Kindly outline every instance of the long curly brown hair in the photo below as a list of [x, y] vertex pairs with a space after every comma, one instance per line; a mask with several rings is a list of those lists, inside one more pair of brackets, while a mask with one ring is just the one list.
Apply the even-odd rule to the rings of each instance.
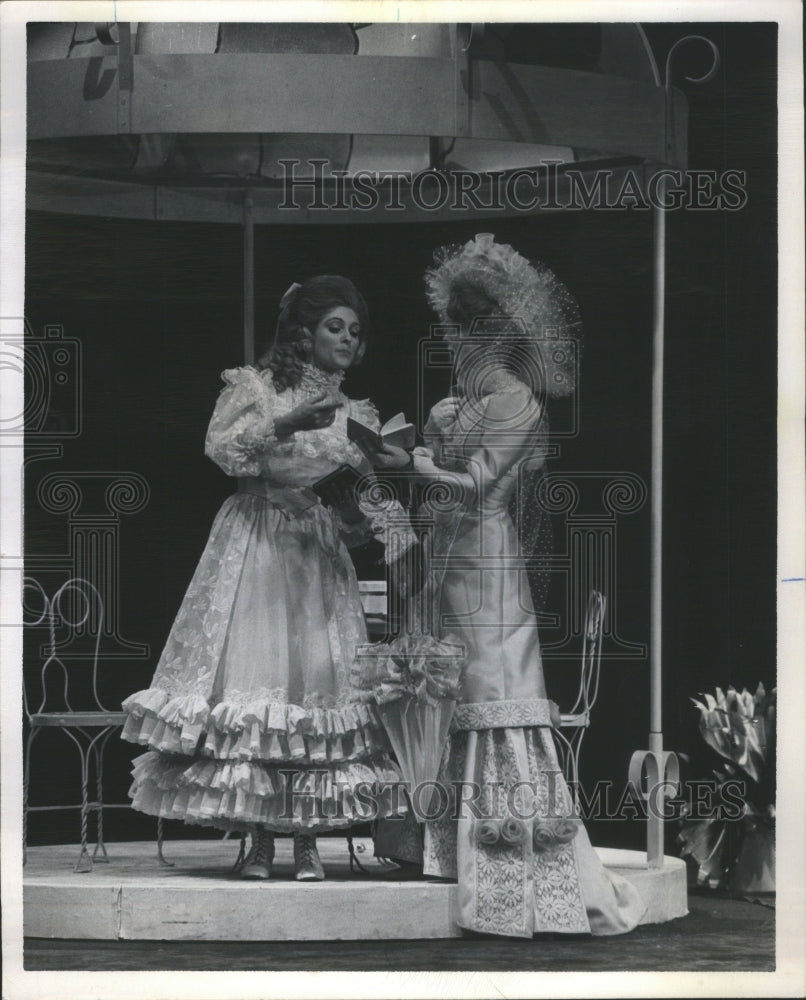
[[270, 368], [273, 373], [273, 382], [278, 391], [296, 387], [302, 378], [303, 364], [311, 359], [311, 335], [323, 318], [336, 307], [347, 307], [354, 311], [359, 321], [360, 359], [368, 337], [368, 313], [365, 301], [349, 279], [335, 275], [319, 275], [307, 280], [288, 296], [278, 318], [274, 341], [256, 362], [258, 369]]

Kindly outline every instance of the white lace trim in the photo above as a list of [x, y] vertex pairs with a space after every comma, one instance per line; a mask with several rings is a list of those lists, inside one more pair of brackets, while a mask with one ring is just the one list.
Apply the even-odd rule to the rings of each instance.
[[208, 428], [205, 443], [205, 453], [229, 475], [238, 476], [259, 475], [264, 465], [265, 455], [277, 442], [272, 414], [264, 383], [254, 369], [247, 367], [222, 371], [221, 377], [227, 386], [220, 396]]
[[[131, 794], [133, 808], [149, 814], [227, 830], [248, 830], [259, 824], [277, 832], [342, 828], [372, 819], [371, 810], [375, 807], [379, 816], [393, 816], [405, 812], [405, 799], [392, 787], [401, 781], [399, 771], [386, 755], [378, 755], [366, 761], [326, 768], [293, 768], [248, 762], [226, 762], [170, 756], [151, 751], [134, 760]], [[354, 793], [358, 786], [363, 786], [361, 799]]]
[[520, 700], [512, 699], [496, 701], [461, 704], [457, 706], [452, 722], [452, 729], [457, 730], [482, 730], [539, 726], [557, 727], [560, 720], [559, 710], [555, 703], [547, 699]]
[[[368, 533], [385, 545], [384, 556], [387, 564], [399, 558], [416, 543], [417, 537], [410, 525], [408, 514], [397, 499], [374, 500], [368, 491], [360, 498], [358, 506], [368, 522]], [[391, 548], [386, 544], [390, 526], [393, 527], [397, 544]]]
[[326, 391], [331, 392], [339, 392], [345, 376], [343, 371], [331, 372], [325, 371], [310, 363], [303, 363], [302, 368], [302, 374], [297, 388], [310, 392]]
[[[379, 426], [377, 412], [369, 400], [349, 400], [340, 389], [343, 373], [330, 373], [306, 364], [299, 386], [278, 393], [274, 386], [270, 369], [259, 372], [250, 367], [226, 369], [221, 376], [226, 385], [220, 396], [209, 425], [205, 445], [205, 453], [230, 476], [279, 476], [278, 483], [299, 485], [291, 469], [278, 471], [272, 465], [272, 459], [304, 458], [322, 460], [321, 476], [342, 463], [352, 464], [363, 472], [369, 471], [369, 464], [361, 451], [347, 438], [346, 422], [349, 415], [375, 428]], [[296, 432], [282, 439], [276, 437], [274, 422], [276, 417], [288, 413], [307, 398], [324, 390], [343, 405], [336, 409], [334, 423], [328, 427]]]
[[293, 761], [312, 764], [362, 760], [388, 749], [388, 743], [382, 726], [372, 706], [358, 703], [329, 707], [316, 706], [313, 702], [331, 700], [326, 697], [309, 696], [307, 708], [283, 701], [284, 690], [276, 689], [275, 697], [254, 697], [248, 702], [239, 699], [222, 701], [213, 708], [197, 695], [173, 697], [166, 691], [152, 688], [131, 695], [122, 705], [128, 716], [121, 735], [126, 740], [148, 746], [163, 753], [187, 755], [199, 751], [218, 760], [257, 761]]

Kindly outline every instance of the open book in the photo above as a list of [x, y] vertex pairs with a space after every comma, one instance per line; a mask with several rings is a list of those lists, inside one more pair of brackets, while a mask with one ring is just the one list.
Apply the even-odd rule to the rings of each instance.
[[404, 414], [400, 412], [391, 418], [381, 427], [379, 432], [358, 421], [348, 417], [347, 422], [347, 437], [360, 446], [365, 443], [380, 449], [385, 445], [391, 445], [407, 450], [413, 448], [415, 441], [415, 428], [413, 424], [407, 421]]

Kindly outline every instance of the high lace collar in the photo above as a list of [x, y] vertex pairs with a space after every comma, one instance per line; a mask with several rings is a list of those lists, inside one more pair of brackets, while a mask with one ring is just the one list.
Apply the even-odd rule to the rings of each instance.
[[332, 392], [339, 392], [345, 375], [343, 371], [327, 372], [310, 363], [303, 363], [299, 387], [306, 390], [319, 392], [323, 391]]

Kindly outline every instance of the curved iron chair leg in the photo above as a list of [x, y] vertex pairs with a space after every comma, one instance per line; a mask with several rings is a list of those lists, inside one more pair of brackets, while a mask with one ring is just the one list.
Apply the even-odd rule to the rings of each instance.
[[356, 853], [352, 836], [348, 834], [346, 837], [349, 856], [350, 872], [353, 873], [356, 867], [361, 873], [368, 874], [367, 869], [363, 866], [358, 858]]
[[27, 861], [27, 843], [28, 821], [29, 791], [30, 779], [30, 759], [32, 746], [35, 739], [41, 730], [37, 727], [31, 726], [30, 730], [27, 736], [25, 750], [23, 784], [23, 866]]
[[[107, 743], [114, 730], [110, 728], [104, 730], [93, 742], [93, 747], [96, 771], [97, 810], [96, 817], [97, 835], [95, 848], [92, 857], [96, 863], [110, 863], [104, 841], [103, 812], [103, 776], [104, 754]], [[102, 853], [102, 857], [98, 857], [99, 849]]]
[[159, 862], [166, 867], [175, 867], [175, 863], [166, 860], [163, 854], [163, 821], [162, 817], [158, 817], [157, 822], [157, 846]]
[[231, 874], [238, 874], [244, 865], [246, 857], [246, 834], [241, 832], [240, 836], [239, 852], [235, 862], [231, 870]]
[[570, 739], [559, 730], [555, 730], [553, 735], [558, 757], [558, 762], [562, 773], [569, 788], [573, 805], [576, 810], [577, 804], [578, 781], [576, 762], [573, 743], [574, 735]]
[[[88, 781], [89, 756], [92, 746], [88, 747], [86, 751], [80, 742], [69, 728], [64, 728], [63, 732], [72, 740], [79, 752], [82, 768], [81, 833], [81, 840], [79, 857], [74, 868], [74, 872], [81, 873], [91, 872], [93, 868], [93, 861], [88, 850], [88, 818], [89, 814]], [[77, 729], [82, 735], [86, 735], [83, 730]]]

